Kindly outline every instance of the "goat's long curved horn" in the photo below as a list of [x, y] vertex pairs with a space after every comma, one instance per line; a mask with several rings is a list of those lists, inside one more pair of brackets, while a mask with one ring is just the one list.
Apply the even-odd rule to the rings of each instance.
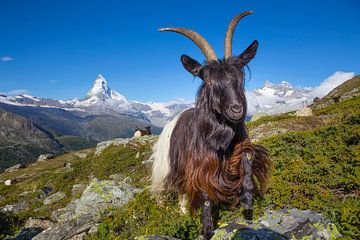
[[214, 61], [218, 61], [218, 59], [214, 51], [210, 45], [206, 40], [206, 39], [199, 34], [191, 30], [183, 28], [179, 28], [171, 27], [169, 28], [161, 28], [158, 30], [162, 32], [164, 31], [175, 32], [183, 35], [193, 41], [201, 50], [204, 55], [205, 55], [207, 62]]
[[249, 10], [238, 15], [233, 18], [229, 25], [226, 33], [225, 44], [225, 59], [227, 59], [232, 57], [232, 44], [233, 34], [236, 27], [239, 21], [246, 16], [253, 13], [253, 11]]

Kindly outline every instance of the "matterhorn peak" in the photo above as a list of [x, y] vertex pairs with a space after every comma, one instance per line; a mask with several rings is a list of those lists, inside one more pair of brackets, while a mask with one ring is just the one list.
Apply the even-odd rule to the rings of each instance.
[[100, 98], [98, 99], [105, 100], [111, 98], [111, 89], [110, 89], [106, 80], [101, 74], [98, 74], [97, 78], [95, 80], [91, 89], [87, 92], [87, 96], [88, 98], [95, 97]]

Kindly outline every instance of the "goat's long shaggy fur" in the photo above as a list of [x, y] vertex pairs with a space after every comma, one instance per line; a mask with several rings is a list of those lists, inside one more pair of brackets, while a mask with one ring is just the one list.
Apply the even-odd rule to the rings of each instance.
[[[187, 195], [191, 213], [201, 207], [203, 200], [202, 193], [207, 193], [212, 201], [216, 203], [220, 202], [235, 205], [240, 201], [241, 192], [243, 187], [244, 169], [242, 162], [245, 154], [250, 153], [252, 162], [251, 167], [252, 173], [258, 181], [254, 185], [260, 194], [265, 192], [270, 172], [271, 162], [267, 150], [259, 145], [251, 144], [243, 121], [239, 123], [231, 123], [213, 110], [217, 101], [204, 84], [200, 88], [195, 108], [190, 109], [182, 113], [179, 118], [175, 119], [167, 125], [154, 149], [154, 163], [152, 181], [152, 191], [158, 193], [166, 186]], [[239, 72], [238, 75], [242, 76], [238, 69], [232, 69]]]

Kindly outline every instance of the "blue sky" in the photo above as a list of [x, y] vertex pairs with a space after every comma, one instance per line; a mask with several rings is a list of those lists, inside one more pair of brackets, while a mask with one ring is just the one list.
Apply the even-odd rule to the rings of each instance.
[[36, 96], [63, 99], [83, 97], [99, 73], [107, 79], [111, 87], [132, 100], [147, 101], [166, 101], [178, 98], [193, 99], [200, 82], [184, 70], [179, 59], [183, 52], [202, 62], [205, 58], [191, 41], [177, 34], [156, 32], [159, 27], [176, 26], [191, 28], [204, 36], [211, 44], [219, 57], [223, 57], [223, 45], [225, 32], [229, 22], [234, 15], [249, 9], [254, 10], [254, 14], [243, 20], [236, 29], [233, 46], [234, 54], [239, 54], [256, 38], [260, 43], [257, 56], [250, 64], [252, 79], [247, 81], [247, 89], [260, 88], [266, 79], [276, 83], [285, 80], [299, 87], [316, 86], [336, 71], [354, 72], [359, 73], [360, 56], [360, 2], [356, 0], [307, 0], [295, 1], [283, 0], [261, 1], [257, 0], [157, 1], [132, 1], [128, 0], [114, 1], [49, 1], [1, 0], [0, 5], [0, 92], [5, 93], [23, 89]]

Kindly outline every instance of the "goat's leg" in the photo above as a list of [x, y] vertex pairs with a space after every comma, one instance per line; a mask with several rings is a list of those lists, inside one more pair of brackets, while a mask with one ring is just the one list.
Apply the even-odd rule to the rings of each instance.
[[213, 233], [214, 226], [211, 213], [211, 201], [208, 195], [209, 194], [204, 193], [203, 195], [204, 199], [202, 210], [202, 219], [203, 229], [204, 239], [207, 240], [208, 240], [213, 236], [214, 232]]
[[254, 189], [254, 185], [252, 179], [252, 156], [250, 153], [246, 153], [241, 161], [244, 172], [244, 176], [241, 190], [240, 191], [240, 201], [243, 207], [244, 207], [244, 211], [243, 213], [245, 220], [250, 221], [252, 220], [253, 210], [253, 203]]

